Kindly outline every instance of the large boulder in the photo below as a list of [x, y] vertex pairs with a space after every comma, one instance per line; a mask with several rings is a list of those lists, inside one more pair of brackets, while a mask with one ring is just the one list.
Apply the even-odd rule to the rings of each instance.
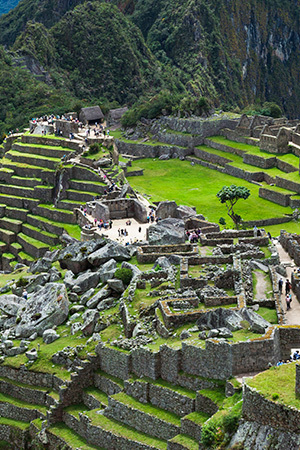
[[168, 218], [171, 217], [175, 217], [177, 206], [176, 202], [174, 201], [163, 201], [158, 204], [156, 211], [156, 216], [162, 219]]
[[87, 308], [93, 309], [97, 307], [98, 303], [102, 300], [110, 296], [111, 294], [111, 290], [106, 286], [105, 286], [99, 290], [95, 295], [88, 300], [86, 304]]
[[262, 334], [265, 333], [266, 329], [270, 326], [270, 323], [257, 313], [251, 309], [249, 309], [245, 307], [240, 310], [241, 315], [244, 319], [245, 320], [249, 322], [251, 331]]
[[87, 290], [91, 288], [95, 288], [98, 284], [100, 280], [100, 273], [98, 272], [91, 272], [89, 269], [88, 271], [81, 273], [77, 278], [73, 277], [71, 279], [70, 274], [70, 272], [68, 272], [68, 277], [66, 283], [65, 281], [66, 286], [72, 290], [72, 289], [75, 285], [79, 288], [75, 291], [80, 294], [87, 291]]
[[126, 247], [113, 241], [109, 241], [106, 245], [89, 255], [88, 258], [89, 263], [95, 266], [99, 266], [105, 263], [111, 259], [118, 261], [128, 261], [131, 257], [129, 249]]
[[18, 311], [21, 305], [22, 306], [23, 306], [25, 302], [24, 298], [18, 296], [13, 294], [9, 294], [11, 295], [1, 295], [0, 298], [0, 311], [8, 316], [17, 316]]
[[179, 205], [176, 210], [176, 217], [180, 219], [184, 219], [189, 217], [193, 217], [197, 215], [197, 214], [194, 208], [184, 205]]
[[40, 258], [31, 265], [29, 271], [34, 274], [36, 273], [47, 272], [48, 272], [52, 265], [52, 261], [50, 259], [44, 258]]
[[59, 252], [58, 258], [60, 265], [62, 269], [67, 269], [72, 270], [73, 274], [77, 274], [86, 270], [90, 267], [88, 257], [102, 247], [106, 246], [106, 240], [103, 238], [99, 239], [85, 242], [76, 242], [68, 246]]
[[186, 239], [185, 234], [185, 228], [183, 220], [172, 218], [161, 220], [156, 224], [150, 226], [147, 231], [148, 238], [149, 244], [154, 245], [165, 245], [180, 244], [184, 243]]
[[117, 268], [117, 265], [115, 260], [113, 259], [111, 259], [104, 264], [103, 264], [99, 270], [100, 278], [100, 279], [102, 283], [106, 283], [108, 279], [112, 279]]
[[16, 336], [23, 337], [30, 337], [35, 331], [40, 337], [45, 330], [52, 328], [61, 324], [67, 319], [69, 312], [69, 302], [65, 285], [61, 283], [48, 283], [37, 292], [30, 297], [23, 306], [19, 308], [18, 315], [19, 322], [16, 328]]

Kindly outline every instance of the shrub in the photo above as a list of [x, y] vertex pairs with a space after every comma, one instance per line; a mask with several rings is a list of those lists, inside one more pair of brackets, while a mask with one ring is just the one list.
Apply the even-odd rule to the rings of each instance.
[[98, 153], [99, 152], [101, 148], [100, 144], [96, 143], [94, 143], [90, 145], [89, 150], [89, 154], [93, 155]]
[[161, 266], [158, 264], [157, 265], [155, 268], [155, 270], [156, 272], [162, 270]]
[[219, 222], [219, 224], [225, 226], [226, 224], [226, 222], [224, 218], [222, 217], [220, 217]]
[[201, 441], [200, 441], [202, 445], [207, 448], [213, 448], [213, 444], [215, 443], [217, 430], [216, 425], [212, 422], [208, 422], [202, 427], [201, 436]]
[[116, 277], [114, 278], [120, 279], [124, 284], [126, 286], [129, 284], [132, 278], [133, 274], [132, 270], [128, 268], [120, 268], [118, 269], [117, 269], [114, 276]]
[[272, 396], [272, 400], [277, 400], [279, 398], [279, 394], [277, 393], [273, 393]]
[[22, 277], [21, 276], [17, 282], [16, 281], [16, 286], [19, 287], [23, 287], [27, 285], [28, 283], [29, 282]]

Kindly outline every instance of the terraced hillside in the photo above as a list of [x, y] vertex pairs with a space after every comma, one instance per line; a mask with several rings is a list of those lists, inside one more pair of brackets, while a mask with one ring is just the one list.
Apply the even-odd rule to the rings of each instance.
[[79, 149], [79, 144], [68, 140], [24, 134], [14, 142], [11, 148], [4, 155], [0, 162], [0, 243], [3, 269], [10, 269], [16, 262], [29, 263], [35, 258], [41, 257], [48, 249], [58, 245], [60, 241], [60, 237], [64, 232], [80, 239], [80, 229], [76, 222], [73, 211], [96, 197], [103, 194], [106, 186], [104, 179], [90, 167], [73, 163], [68, 163], [67, 159], [75, 157]]

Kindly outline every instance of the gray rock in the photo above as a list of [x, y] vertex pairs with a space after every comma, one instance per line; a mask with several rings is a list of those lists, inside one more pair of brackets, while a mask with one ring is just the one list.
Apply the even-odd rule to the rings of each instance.
[[50, 275], [49, 273], [41, 273], [37, 275], [31, 280], [30, 278], [30, 281], [26, 288], [29, 294], [30, 293], [35, 292], [38, 288], [39, 286], [43, 286], [49, 281]]
[[118, 293], [122, 293], [125, 289], [124, 285], [122, 281], [123, 280], [115, 279], [111, 279], [107, 281], [108, 287], [112, 290]]
[[37, 360], [38, 356], [37, 350], [34, 348], [30, 350], [25, 353], [26, 357], [31, 361], [33, 362], [33, 361]]
[[73, 314], [83, 312], [85, 309], [86, 308], [82, 305], [73, 305], [70, 309], [69, 313], [72, 315]]
[[0, 311], [5, 314], [9, 316], [17, 316], [18, 311], [20, 307], [21, 306], [25, 304], [25, 300], [21, 297], [11, 294], [6, 295], [6, 294], [0, 296]]
[[97, 308], [98, 311], [102, 311], [107, 309], [111, 307], [116, 301], [117, 300], [113, 297], [109, 297], [103, 300], [98, 303]]
[[65, 285], [61, 283], [49, 283], [35, 293], [28, 299], [19, 316], [21, 319], [20, 323], [16, 326], [16, 336], [25, 337], [29, 337], [36, 331], [40, 337], [45, 330], [61, 324], [67, 319], [69, 312], [69, 302]]
[[50, 329], [43, 331], [43, 340], [45, 344], [49, 344], [53, 342], [58, 339], [60, 338], [59, 334], [57, 334], [55, 330], [51, 329]]
[[68, 289], [70, 289], [72, 288], [74, 284], [74, 280], [75, 278], [74, 274], [71, 270], [67, 270], [65, 274], [64, 281], [64, 283]]
[[244, 320], [246, 320], [250, 323], [250, 327], [251, 331], [262, 334], [265, 333], [265, 332], [270, 325], [270, 323], [264, 319], [258, 314], [252, 310], [245, 307], [240, 310], [240, 312]]
[[180, 335], [180, 339], [182, 340], [187, 339], [193, 335], [187, 330], [183, 330]]
[[[75, 279], [72, 280], [74, 284], [71, 288], [73, 292], [80, 293], [84, 292], [91, 288], [95, 288], [98, 284], [100, 279], [100, 275], [99, 272], [92, 272], [89, 270], [81, 274]], [[75, 285], [79, 287], [79, 290], [75, 289]], [[69, 283], [71, 282], [70, 280]]]
[[158, 257], [153, 266], [153, 270], [154, 269], [158, 266], [162, 267], [160, 268], [166, 270], [173, 268], [172, 267], [172, 265], [167, 257]]
[[219, 335], [219, 337], [224, 338], [232, 338], [233, 336], [232, 332], [227, 328], [225, 327], [223, 327], [218, 329]]
[[106, 286], [102, 288], [101, 288], [99, 292], [92, 297], [86, 304], [87, 307], [91, 309], [96, 308], [99, 302], [104, 299], [110, 296], [111, 292], [111, 290]]
[[219, 336], [219, 331], [216, 329], [212, 329], [208, 332], [207, 337], [208, 338], [214, 338]]
[[79, 299], [78, 295], [74, 292], [70, 292], [68, 295], [69, 301], [73, 303], [77, 303], [79, 300]]
[[81, 290], [80, 286], [79, 286], [76, 284], [72, 287], [72, 291], [77, 294], [81, 292]]
[[130, 263], [126, 261], [125, 261], [121, 263], [121, 268], [124, 268], [131, 269], [133, 274], [133, 279], [142, 273], [140, 269], [137, 266]]
[[28, 339], [31, 341], [35, 340], [38, 336], [36, 332], [32, 334]]
[[156, 224], [152, 225], [148, 228], [148, 239], [150, 245], [156, 245], [181, 244], [185, 242], [185, 234], [184, 221], [178, 219], [172, 218], [161, 220]]
[[5, 347], [6, 348], [8, 349], [13, 347], [14, 343], [13, 345], [13, 341], [9, 340], [5, 340], [3, 343]]
[[162, 160], [169, 160], [170, 159], [170, 155], [168, 154], [163, 154], [157, 159]]
[[92, 288], [90, 289], [83, 294], [82, 295], [80, 301], [81, 304], [84, 305], [85, 305], [90, 297], [94, 294], [95, 290], [96, 289]]
[[16, 270], [23, 269], [27, 267], [26, 265], [21, 263], [17, 263], [14, 268], [14, 270]]
[[104, 272], [100, 275], [100, 279], [103, 284], [106, 284], [107, 282], [107, 280], [114, 278], [114, 276], [116, 269], [113, 269], [113, 270], [105, 272]]
[[252, 268], [261, 270], [266, 273], [268, 273], [269, 269], [268, 270], [268, 266], [265, 265], [258, 261], [254, 260], [251, 261], [251, 266]]
[[81, 331], [82, 325], [82, 323], [78, 322], [76, 322], [72, 324], [71, 327], [71, 335], [75, 335], [80, 329]]
[[113, 258], [114, 260], [119, 261], [128, 261], [131, 257], [128, 249], [124, 246], [117, 243], [113, 241], [110, 241], [104, 246], [98, 250], [89, 255], [88, 262], [94, 266], [99, 266], [103, 264]]
[[137, 336], [143, 335], [147, 333], [145, 329], [144, 329], [140, 323], [137, 323], [133, 330], [132, 335], [133, 339], [134, 338]]
[[61, 274], [58, 269], [55, 268], [57, 267], [52, 267], [49, 271], [50, 276], [49, 281], [50, 282], [56, 282], [60, 280], [61, 276]]
[[88, 310], [83, 314], [82, 318], [84, 323], [82, 327], [81, 328], [82, 333], [86, 336], [89, 336], [93, 334], [96, 324], [100, 316], [98, 311], [94, 310]]
[[67, 324], [69, 324], [80, 318], [80, 314], [76, 312], [74, 313], [70, 316], [68, 321]]
[[48, 272], [50, 269], [52, 265], [52, 261], [51, 260], [46, 258], [47, 257], [43, 257], [34, 262], [30, 267], [29, 271], [34, 274], [44, 272]]
[[103, 238], [101, 239], [93, 240], [85, 242], [76, 242], [72, 244], [61, 250], [58, 256], [59, 261], [62, 269], [70, 269], [75, 275], [88, 269], [89, 265], [88, 257], [106, 244], [106, 240]]
[[176, 217], [180, 219], [185, 219], [189, 217], [193, 217], [197, 214], [194, 208], [184, 205], [179, 205], [176, 209]]
[[198, 336], [200, 338], [198, 339], [203, 339], [203, 340], [207, 339], [207, 335], [205, 331], [201, 331], [203, 332], [200, 332]]

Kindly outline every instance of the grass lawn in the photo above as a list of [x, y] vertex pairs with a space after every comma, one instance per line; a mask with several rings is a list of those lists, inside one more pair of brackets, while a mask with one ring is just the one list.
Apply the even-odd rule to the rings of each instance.
[[[152, 201], [156, 201], [173, 200], [180, 204], [191, 206], [195, 206], [198, 214], [203, 214], [209, 221], [218, 222], [220, 217], [224, 217], [229, 227], [234, 226], [231, 220], [227, 215], [226, 207], [219, 202], [216, 196], [217, 192], [225, 185], [235, 184], [239, 186], [245, 186], [250, 189], [251, 195], [246, 201], [240, 200], [236, 206], [236, 212], [241, 215], [244, 220], [256, 220], [282, 216], [292, 213], [292, 209], [275, 204], [258, 196], [259, 186], [237, 178], [224, 174], [218, 172], [199, 165], [191, 166], [189, 162], [172, 159], [167, 161], [163, 161], [148, 159], [143, 159], [132, 163], [132, 171], [138, 166], [144, 169], [144, 176], [131, 177], [131, 186], [142, 194], [150, 195]], [[273, 235], [279, 235], [282, 228], [292, 232], [300, 233], [300, 223], [291, 222], [291, 223], [272, 226], [265, 228]]]
[[256, 389], [265, 397], [270, 400], [271, 400], [300, 409], [300, 398], [296, 398], [295, 391], [296, 363], [290, 363], [277, 367], [273, 367], [270, 369], [257, 375], [252, 379], [247, 381], [248, 385]]

